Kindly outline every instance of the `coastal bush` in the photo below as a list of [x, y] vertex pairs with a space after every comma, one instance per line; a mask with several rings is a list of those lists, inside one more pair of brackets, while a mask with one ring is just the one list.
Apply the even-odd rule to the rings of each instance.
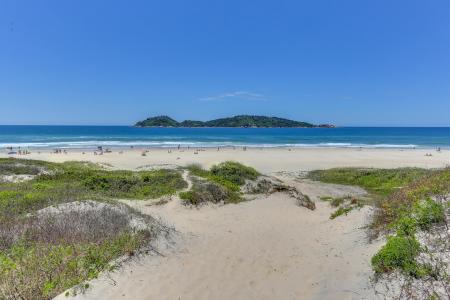
[[80, 162], [54, 163], [26, 160], [0, 159], [0, 175], [34, 175], [30, 180], [19, 182], [0, 182], [0, 299], [50, 299], [66, 289], [95, 277], [102, 271], [108, 270], [115, 265], [110, 262], [122, 256], [131, 256], [140, 251], [146, 249], [150, 240], [167, 229], [149, 216], [142, 215], [129, 207], [114, 200], [118, 198], [141, 199], [154, 198], [173, 193], [187, 186], [180, 173], [174, 170], [130, 171], [112, 171], [96, 164]]
[[372, 228], [378, 231], [388, 228], [400, 218], [406, 215], [413, 216], [415, 213], [423, 218], [421, 227], [425, 226], [426, 220], [430, 218], [431, 220], [442, 219], [442, 205], [433, 200], [427, 198], [434, 197], [438, 198], [447, 196], [450, 192], [450, 168], [439, 170], [432, 170], [425, 176], [421, 176], [415, 181], [393, 193], [377, 201], [373, 224]]
[[[110, 198], [145, 199], [156, 198], [166, 195], [172, 194], [188, 185], [177, 170], [156, 170], [135, 172], [131, 171], [107, 170], [98, 165], [90, 163], [69, 162], [60, 164], [36, 161], [38, 167], [44, 166], [52, 169], [52, 173], [45, 173], [37, 176], [31, 180], [18, 183], [0, 183], [0, 219], [25, 214], [50, 205], [78, 200], [90, 199], [103, 200]], [[26, 161], [28, 166], [32, 166], [33, 161]]]
[[87, 175], [83, 180], [83, 184], [91, 191], [97, 192], [112, 197], [118, 198], [120, 197], [137, 199], [150, 198], [155, 198], [174, 193], [178, 190], [187, 186], [186, 182], [182, 179], [179, 172], [171, 170], [153, 170], [151, 171], [142, 171], [138, 172], [124, 171], [95, 171]]
[[200, 165], [195, 164], [187, 166], [187, 168], [190, 172], [191, 175], [198, 176], [217, 183], [233, 191], [237, 192], [240, 190], [240, 186], [244, 184], [246, 179], [255, 180], [260, 174], [254, 169], [241, 164], [236, 162], [227, 161], [222, 163], [218, 165], [214, 165], [210, 170], [206, 170], [202, 169]]
[[3, 175], [37, 175], [43, 173], [48, 172], [54, 169], [54, 164], [50, 163], [39, 161], [20, 159], [21, 160], [10, 158], [0, 158], [0, 176]]
[[372, 265], [376, 273], [384, 273], [391, 272], [395, 270], [400, 270], [406, 274], [415, 276], [419, 274], [419, 267], [415, 259], [419, 253], [421, 248], [419, 242], [414, 237], [406, 236], [391, 236], [386, 243], [371, 260]]
[[309, 172], [308, 176], [310, 179], [330, 183], [349, 185], [356, 185], [364, 188], [377, 195], [386, 196], [430, 173], [430, 171], [424, 169], [416, 168], [383, 169], [360, 168], [332, 168], [334, 169], [322, 170], [317, 170]]
[[260, 175], [254, 168], [243, 165], [237, 162], [227, 161], [214, 166], [213, 166], [210, 171], [213, 175], [233, 183], [240, 186], [244, 184], [246, 180], [254, 180]]
[[[333, 183], [359, 186], [368, 190], [376, 200], [374, 203], [377, 209], [373, 220], [372, 229], [378, 231], [392, 227], [395, 222], [402, 217], [413, 213], [413, 208], [418, 202], [433, 196], [442, 196], [450, 193], [450, 168], [439, 170], [428, 170], [417, 168], [377, 169], [347, 168], [336, 168], [327, 170], [318, 170], [310, 172], [308, 176], [311, 179], [329, 183]], [[434, 211], [436, 214], [432, 219], [440, 215], [442, 220], [442, 209], [439, 209], [437, 204], [432, 205], [426, 200], [427, 205], [421, 209], [426, 216]], [[437, 201], [430, 200], [434, 203]]]
[[48, 299], [69, 288], [80, 284], [87, 280], [94, 278], [103, 270], [108, 270], [115, 265], [111, 261], [121, 256], [133, 256], [135, 252], [141, 249], [155, 236], [165, 229], [149, 216], [143, 215], [123, 204], [107, 203], [101, 203], [90, 201], [65, 204], [59, 208], [48, 208], [34, 215], [16, 220], [0, 228], [0, 298], [37, 299]]
[[44, 244], [39, 243], [27, 244], [16, 243], [8, 252], [0, 252], [0, 299], [50, 299], [67, 289], [80, 284], [90, 279], [96, 278], [100, 272], [115, 267], [110, 262], [115, 258], [125, 255], [130, 255], [148, 242], [148, 236], [143, 231], [136, 234], [122, 233], [113, 238], [94, 243]]
[[255, 180], [260, 174], [254, 169], [236, 162], [227, 161], [214, 166], [209, 170], [202, 169], [200, 165], [195, 164], [187, 166], [190, 174], [205, 179], [202, 181], [200, 180], [194, 181], [192, 189], [189, 193], [181, 193], [180, 197], [188, 204], [197, 205], [204, 202], [223, 203], [237, 203], [243, 200], [242, 199], [240, 189], [246, 180]]
[[440, 226], [449, 222], [450, 168], [430, 170], [405, 168], [388, 170], [346, 168], [311, 172], [310, 178], [327, 182], [360, 186], [368, 190], [374, 199], [375, 211], [374, 217], [369, 231], [372, 237], [376, 237], [380, 232], [387, 232], [391, 234], [388, 238], [386, 244], [373, 256], [371, 261], [373, 269], [377, 275], [376, 289], [388, 298], [423, 299], [446, 299], [450, 297], [449, 275], [450, 271], [448, 263], [450, 233], [447, 226]]
[[240, 195], [234, 191], [229, 189], [225, 186], [224, 186], [212, 181], [202, 180], [194, 180], [192, 188], [190, 191], [180, 193], [180, 198], [183, 199], [185, 204], [194, 205], [198, 205], [209, 202], [214, 203], [222, 203], [226, 204], [231, 203], [236, 203], [241, 201]]
[[408, 216], [404, 216], [399, 219], [395, 222], [393, 227], [396, 228], [396, 232], [397, 236], [413, 236], [416, 234], [417, 230], [417, 221], [415, 218]]
[[425, 200], [417, 202], [413, 209], [413, 213], [417, 221], [417, 225], [424, 230], [430, 229], [433, 224], [441, 223], [445, 221], [445, 217], [444, 208], [442, 204], [432, 200], [430, 197]]

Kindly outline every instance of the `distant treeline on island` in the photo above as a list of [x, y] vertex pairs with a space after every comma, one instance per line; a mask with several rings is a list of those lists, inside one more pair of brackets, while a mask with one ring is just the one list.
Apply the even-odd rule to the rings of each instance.
[[246, 128], [250, 127], [257, 128], [274, 128], [278, 127], [287, 128], [287, 127], [294, 128], [315, 128], [319, 127], [324, 128], [334, 128], [334, 125], [326, 124], [315, 125], [310, 123], [275, 117], [244, 115], [232, 116], [234, 117], [216, 119], [208, 121], [203, 121], [187, 120], [179, 122], [167, 116], [158, 116], [145, 119], [147, 120], [140, 121], [135, 124], [136, 127], [241, 127]]

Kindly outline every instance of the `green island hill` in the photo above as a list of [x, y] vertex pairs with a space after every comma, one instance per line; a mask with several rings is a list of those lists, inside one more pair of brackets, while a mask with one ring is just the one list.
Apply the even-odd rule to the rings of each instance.
[[291, 120], [283, 118], [263, 116], [243, 115], [239, 115], [231, 117], [216, 119], [208, 121], [185, 120], [181, 122], [179, 122], [167, 116], [157, 116], [148, 118], [145, 120], [137, 122], [134, 126], [139, 127], [228, 127], [251, 128], [333, 128], [336, 126], [329, 124], [323, 124], [317, 125], [306, 122]]

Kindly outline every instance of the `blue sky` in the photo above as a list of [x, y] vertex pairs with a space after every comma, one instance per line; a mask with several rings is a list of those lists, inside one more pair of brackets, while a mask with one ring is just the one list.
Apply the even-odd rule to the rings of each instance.
[[0, 0], [0, 124], [91, 124], [114, 125], [129, 124], [151, 115], [168, 114], [177, 119], [209, 119], [237, 114], [254, 114], [273, 115], [317, 123], [329, 122], [344, 126], [450, 126], [450, 0], [418, 1], [413, 0], [257, 1], [232, 0], [178, 1], [62, 1]]

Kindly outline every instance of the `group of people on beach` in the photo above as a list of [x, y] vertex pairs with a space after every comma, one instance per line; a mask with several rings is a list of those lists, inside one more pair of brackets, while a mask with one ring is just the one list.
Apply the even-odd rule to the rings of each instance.
[[65, 150], [61, 149], [54, 149], [53, 152], [55, 154], [66, 154], [68, 153], [67, 150], [63, 149]]
[[[32, 153], [27, 149], [21, 149], [21, 146], [17, 147], [17, 151], [11, 146], [7, 146], [9, 147], [5, 147], [9, 155], [16, 155], [14, 154], [23, 155], [27, 155]], [[109, 148], [104, 149], [102, 146], [98, 146], [96, 150], [92, 153], [95, 155], [102, 155], [105, 153], [113, 153]], [[53, 149], [52, 153], [57, 154], [68, 154], [68, 151], [65, 149]], [[199, 148], [195, 148], [193, 154], [198, 154], [202, 151], [207, 151], [201, 147]], [[186, 151], [184, 150], [179, 143], [176, 149], [180, 152]], [[142, 156], [146, 156], [149, 150], [143, 149], [141, 153]], [[437, 146], [436, 150], [439, 154], [441, 152], [441, 148]], [[247, 151], [247, 146], [242, 146], [242, 151]], [[430, 157], [434, 155], [428, 152], [424, 155]], [[172, 153], [172, 148], [167, 149], [167, 153]], [[188, 145], [185, 149], [189, 150], [192, 148]], [[216, 149], [220, 152], [221, 148], [219, 145]], [[123, 155], [123, 149], [117, 152]], [[232, 150], [236, 150], [236, 146], [232, 146]], [[130, 146], [130, 149], [134, 149], [134, 146]], [[288, 148], [288, 151], [291, 151], [293, 149]], [[82, 155], [86, 154], [83, 150]], [[40, 151], [37, 152], [40, 154]]]
[[6, 147], [6, 151], [7, 150], [9, 155], [15, 154], [22, 155], [27, 155], [32, 153], [27, 149], [24, 150], [19, 146], [16, 152], [14, 149], [15, 148], [11, 146], [7, 146], [9, 147]]

